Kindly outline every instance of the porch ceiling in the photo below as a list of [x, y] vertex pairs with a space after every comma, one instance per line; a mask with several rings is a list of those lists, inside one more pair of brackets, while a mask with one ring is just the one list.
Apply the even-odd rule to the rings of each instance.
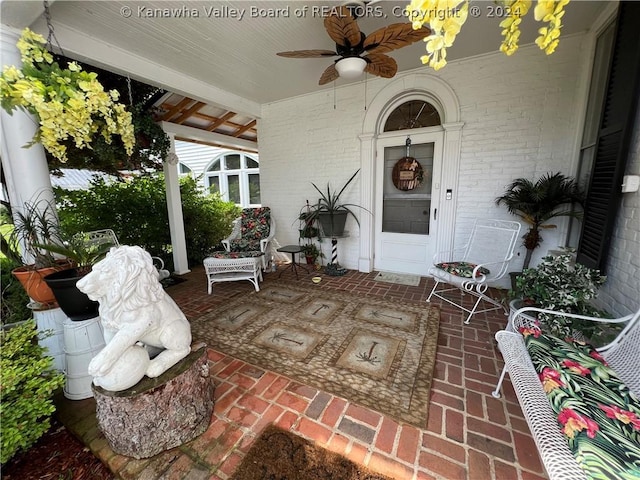
[[[332, 83], [319, 87], [318, 80], [332, 59], [292, 59], [275, 56], [280, 51], [303, 49], [335, 49], [325, 30], [320, 8], [340, 5], [341, 1], [239, 1], [217, 0], [204, 2], [176, 1], [141, 2], [131, 1], [78, 1], [50, 0], [51, 16], [57, 37], [67, 55], [121, 73], [131, 73], [131, 61], [137, 58], [151, 63], [154, 76], [133, 73], [132, 77], [163, 87], [172, 93], [162, 98], [163, 121], [215, 133], [220, 136], [253, 142], [257, 140], [256, 120], [260, 105], [333, 87]], [[469, 17], [454, 45], [448, 52], [449, 61], [496, 51], [501, 41], [498, 11], [494, 2], [474, 1], [480, 15]], [[17, 28], [28, 26], [46, 36], [47, 29], [42, 15], [42, 3], [37, 1], [0, 0], [2, 23]], [[565, 9], [563, 36], [589, 29], [608, 2], [574, 0]], [[400, 14], [408, 1], [383, 0], [371, 6], [373, 13], [358, 20], [361, 31], [368, 33], [388, 24], [407, 21]], [[424, 51], [424, 43], [418, 43], [390, 53], [397, 61], [399, 72], [420, 68], [427, 70], [418, 60]], [[533, 42], [540, 26], [531, 12], [523, 19], [521, 45]], [[193, 84], [181, 85], [176, 73], [204, 88], [196, 94], [188, 90]], [[265, 16], [276, 9], [290, 16], [277, 18]], [[118, 52], [133, 56], [118, 63]], [[337, 79], [338, 86], [349, 82], [343, 79]], [[234, 13], [244, 12], [242, 18], [234, 17]], [[207, 89], [214, 92], [205, 99]], [[210, 101], [214, 97], [225, 101]]]

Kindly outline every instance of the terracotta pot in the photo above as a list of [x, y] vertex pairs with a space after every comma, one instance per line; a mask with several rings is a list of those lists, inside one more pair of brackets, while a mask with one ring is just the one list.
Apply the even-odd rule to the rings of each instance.
[[15, 268], [12, 272], [14, 276], [21, 284], [30, 298], [39, 303], [45, 305], [49, 304], [56, 305], [56, 300], [52, 291], [44, 280], [45, 276], [59, 271], [62, 267], [58, 266], [45, 268], [36, 270], [28, 266]]

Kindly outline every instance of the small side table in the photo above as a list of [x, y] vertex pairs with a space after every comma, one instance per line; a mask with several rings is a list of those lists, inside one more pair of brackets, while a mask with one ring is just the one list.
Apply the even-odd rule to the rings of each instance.
[[291, 264], [286, 268], [280, 272], [279, 278], [285, 270], [291, 269], [295, 274], [298, 280], [298, 274], [297, 270], [300, 268], [305, 270], [308, 274], [310, 272], [306, 267], [296, 262], [296, 254], [301, 253], [303, 250], [300, 245], [287, 245], [277, 249], [277, 252], [287, 253], [291, 254], [292, 260]]

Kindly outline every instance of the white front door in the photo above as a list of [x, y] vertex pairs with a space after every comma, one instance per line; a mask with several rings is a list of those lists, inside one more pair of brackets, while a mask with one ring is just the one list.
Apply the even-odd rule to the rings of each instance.
[[[418, 133], [417, 129], [385, 135], [377, 141], [375, 227], [375, 247], [374, 266], [376, 270], [412, 274], [426, 276], [436, 250], [436, 231], [438, 224], [439, 193], [441, 175], [443, 132], [439, 131], [423, 131]], [[412, 141], [408, 151], [406, 145], [407, 133]], [[416, 162], [403, 160], [404, 157], [414, 158]]]

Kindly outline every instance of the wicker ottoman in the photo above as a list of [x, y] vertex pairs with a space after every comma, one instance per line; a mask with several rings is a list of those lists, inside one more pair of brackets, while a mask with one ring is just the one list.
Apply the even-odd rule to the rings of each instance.
[[262, 269], [261, 269], [263, 253], [259, 251], [243, 252], [231, 252], [222, 251], [211, 253], [210, 257], [205, 258], [203, 262], [208, 285], [208, 294], [212, 293], [212, 283], [241, 280], [249, 280], [254, 286], [256, 291], [259, 291], [259, 285], [258, 280], [262, 281]]

